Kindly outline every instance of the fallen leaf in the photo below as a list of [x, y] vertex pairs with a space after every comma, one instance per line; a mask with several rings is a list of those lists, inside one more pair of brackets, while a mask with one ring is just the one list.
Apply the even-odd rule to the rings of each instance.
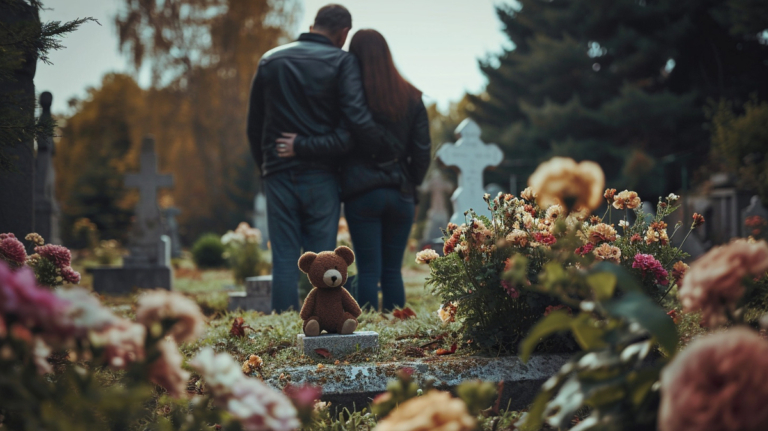
[[450, 349], [445, 349], [441, 348], [436, 350], [435, 354], [438, 355], [446, 355], [455, 353], [457, 349], [457, 343], [453, 343]]
[[392, 313], [394, 317], [401, 320], [405, 320], [412, 317], [416, 317], [416, 313], [411, 309], [407, 306], [406, 308], [394, 310]]
[[244, 324], [244, 319], [241, 317], [236, 317], [233, 321], [230, 330], [230, 335], [237, 337], [245, 337], [245, 329], [253, 329], [249, 326]]
[[319, 348], [320, 349], [315, 349], [314, 351], [321, 356], [327, 359], [328, 358], [332, 357], [332, 353], [325, 349]]

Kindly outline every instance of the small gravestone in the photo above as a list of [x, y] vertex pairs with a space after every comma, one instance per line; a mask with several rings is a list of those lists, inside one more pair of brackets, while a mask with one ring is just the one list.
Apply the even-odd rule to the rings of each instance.
[[479, 215], [491, 216], [483, 197], [485, 191], [483, 187], [483, 173], [486, 168], [498, 165], [503, 159], [503, 154], [496, 144], [486, 144], [480, 139], [481, 131], [478, 125], [472, 119], [465, 119], [456, 130], [456, 134], [461, 138], [455, 143], [446, 143], [437, 151], [437, 156], [446, 166], [455, 166], [458, 170], [458, 186], [451, 198], [454, 212], [450, 219], [451, 223], [461, 224], [465, 222], [464, 212], [471, 208]]
[[316, 350], [323, 349], [329, 353], [333, 357], [340, 357], [360, 351], [374, 351], [379, 349], [379, 337], [378, 333], [371, 331], [359, 331], [348, 335], [332, 334], [322, 334], [318, 336], [308, 337], [303, 334], [298, 334], [297, 337], [299, 348], [305, 355], [318, 359], [323, 357]]
[[768, 237], [768, 210], [762, 204], [759, 196], [752, 196], [749, 206], [742, 211], [742, 236], [747, 237], [752, 236], [758, 239]]
[[229, 311], [235, 311], [239, 310], [248, 311], [258, 311], [267, 314], [271, 312], [272, 275], [249, 277], [245, 279], [245, 292], [232, 292], [228, 293], [229, 299], [228, 307]]
[[262, 236], [262, 240], [260, 246], [261, 248], [266, 250], [268, 247], [269, 237], [267, 211], [267, 201], [263, 192], [259, 192], [254, 199], [254, 227], [260, 231]]
[[171, 258], [177, 258], [181, 257], [181, 252], [182, 252], [180, 239], [178, 222], [176, 218], [180, 213], [180, 209], [173, 207], [169, 207], [162, 210], [165, 220], [165, 224], [167, 229], [167, 233], [170, 238], [171, 244]]
[[[35, 161], [35, 189], [34, 196], [35, 218], [35, 232], [41, 235], [48, 243], [61, 244], [59, 229], [60, 210], [55, 199], [55, 173], [53, 165], [53, 156], [55, 152], [54, 142], [51, 136], [38, 136], [38, 141], [37, 155]], [[44, 91], [40, 96], [40, 104], [42, 108], [41, 122], [51, 121], [51, 114], [52, 94]]]
[[449, 220], [449, 215], [447, 205], [446, 195], [453, 190], [453, 186], [443, 175], [438, 169], [434, 169], [422, 189], [430, 194], [430, 206], [427, 212], [427, 219], [422, 240], [422, 245], [435, 243], [436, 241], [442, 242], [442, 233], [441, 229], [445, 229]]
[[140, 173], [125, 175], [125, 186], [139, 188], [140, 199], [137, 205], [135, 219], [130, 235], [128, 247], [130, 254], [123, 259], [123, 267], [111, 267], [93, 268], [89, 270], [93, 275], [93, 287], [96, 292], [119, 295], [130, 294], [134, 288], [152, 289], [157, 288], [171, 289], [170, 246], [170, 239], [164, 235], [165, 227], [163, 226], [159, 207], [157, 203], [157, 189], [161, 187], [171, 187], [174, 179], [171, 175], [157, 174], [157, 159], [154, 149], [154, 139], [148, 136], [142, 143]]

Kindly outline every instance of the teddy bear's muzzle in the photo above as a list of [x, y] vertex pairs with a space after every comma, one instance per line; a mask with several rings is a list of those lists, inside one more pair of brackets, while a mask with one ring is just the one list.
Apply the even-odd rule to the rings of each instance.
[[324, 283], [329, 287], [337, 287], [341, 285], [343, 280], [342, 274], [338, 270], [334, 269], [330, 269], [325, 272], [323, 278]]

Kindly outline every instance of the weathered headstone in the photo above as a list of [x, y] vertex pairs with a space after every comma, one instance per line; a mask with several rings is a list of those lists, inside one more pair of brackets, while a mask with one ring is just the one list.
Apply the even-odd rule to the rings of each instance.
[[245, 292], [229, 292], [229, 302], [228, 307], [229, 311], [235, 311], [239, 310], [250, 311], [257, 311], [269, 314], [271, 311], [272, 275], [248, 277], [245, 280]]
[[180, 209], [173, 207], [169, 207], [162, 210], [165, 219], [165, 223], [168, 235], [171, 241], [171, 257], [176, 258], [181, 257], [182, 248], [180, 239], [178, 222], [175, 218], [181, 213]]
[[427, 212], [427, 217], [422, 243], [431, 243], [442, 238], [442, 233], [441, 229], [445, 229], [449, 219], [449, 215], [447, 205], [446, 195], [453, 190], [453, 186], [443, 175], [438, 169], [434, 169], [421, 189], [429, 193], [430, 197], [430, 206]]
[[260, 231], [262, 236], [261, 248], [266, 250], [268, 248], [269, 236], [268, 229], [267, 206], [267, 201], [263, 192], [259, 192], [254, 199], [254, 227]]
[[449, 221], [453, 223], [460, 224], [464, 222], [464, 212], [471, 208], [478, 214], [491, 216], [487, 206], [483, 199], [485, 192], [483, 185], [483, 172], [487, 167], [496, 166], [503, 160], [503, 154], [496, 144], [486, 144], [480, 139], [481, 131], [478, 125], [472, 119], [465, 119], [456, 130], [456, 134], [461, 138], [455, 143], [446, 143], [437, 151], [437, 156], [446, 166], [454, 166], [459, 170], [458, 179], [458, 186], [451, 198], [454, 212]]
[[500, 185], [496, 183], [491, 183], [484, 187], [485, 193], [489, 194], [490, 195], [492, 199], [499, 195], [499, 193], [505, 193], [504, 188]]
[[[3, 140], [2, 145], [3, 158], [0, 162], [0, 233], [13, 233], [16, 237], [21, 239], [34, 230], [34, 138], [31, 132], [27, 138], [20, 141]], [[35, 98], [34, 79], [36, 70], [37, 54], [35, 44], [25, 44], [27, 48], [23, 49], [21, 63], [11, 76], [5, 76], [0, 79], [0, 102], [5, 106], [13, 108], [14, 117], [5, 119], [27, 126], [34, 125]], [[0, 23], [5, 29], [24, 24], [40, 24], [37, 9], [26, 2], [0, 2]], [[3, 49], [16, 49], [13, 47], [4, 47]]]
[[704, 226], [706, 230], [708, 239], [715, 245], [726, 243], [732, 239], [741, 235], [742, 229], [741, 210], [749, 204], [751, 195], [738, 188], [734, 177], [724, 174], [713, 174], [710, 180], [714, 187], [707, 196], [711, 206], [711, 212]]
[[[39, 136], [37, 142], [37, 154], [35, 162], [35, 190], [34, 194], [35, 222], [35, 232], [41, 235], [48, 243], [61, 244], [59, 229], [60, 210], [55, 198], [55, 173], [52, 159], [55, 153], [55, 145], [51, 136]], [[41, 121], [51, 121], [51, 114], [52, 94], [44, 91], [40, 96], [40, 104], [42, 108]]]
[[759, 239], [768, 236], [768, 210], [763, 206], [759, 197], [755, 195], [751, 198], [749, 206], [743, 210], [741, 215], [742, 225], [742, 236], [747, 237], [752, 236]]
[[166, 253], [170, 248], [170, 239], [163, 239], [165, 229], [163, 225], [157, 200], [157, 188], [162, 187], [171, 187], [174, 179], [171, 175], [157, 174], [157, 159], [154, 149], [154, 139], [148, 136], [142, 143], [142, 150], [140, 158], [140, 174], [126, 174], [125, 186], [139, 188], [140, 200], [136, 208], [135, 220], [130, 235], [128, 247], [130, 255], [124, 258], [122, 267], [93, 268], [89, 270], [93, 275], [93, 287], [97, 292], [115, 294], [128, 294], [135, 288], [158, 288], [171, 289], [171, 276], [170, 259]]

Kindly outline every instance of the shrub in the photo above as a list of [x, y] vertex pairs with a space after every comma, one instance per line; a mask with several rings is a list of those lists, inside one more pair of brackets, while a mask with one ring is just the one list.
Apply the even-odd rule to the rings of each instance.
[[264, 261], [261, 254], [260, 246], [262, 239], [261, 233], [257, 228], [252, 228], [245, 222], [241, 222], [235, 231], [229, 231], [221, 238], [221, 242], [224, 246], [226, 251], [225, 255], [233, 272], [233, 275], [237, 283], [243, 284], [246, 278], [259, 275], [264, 270], [268, 270], [268, 265]]
[[225, 248], [221, 241], [220, 237], [214, 233], [208, 233], [201, 236], [194, 244], [192, 248], [192, 255], [195, 263], [200, 269], [215, 268], [226, 267], [226, 261], [224, 256]]

